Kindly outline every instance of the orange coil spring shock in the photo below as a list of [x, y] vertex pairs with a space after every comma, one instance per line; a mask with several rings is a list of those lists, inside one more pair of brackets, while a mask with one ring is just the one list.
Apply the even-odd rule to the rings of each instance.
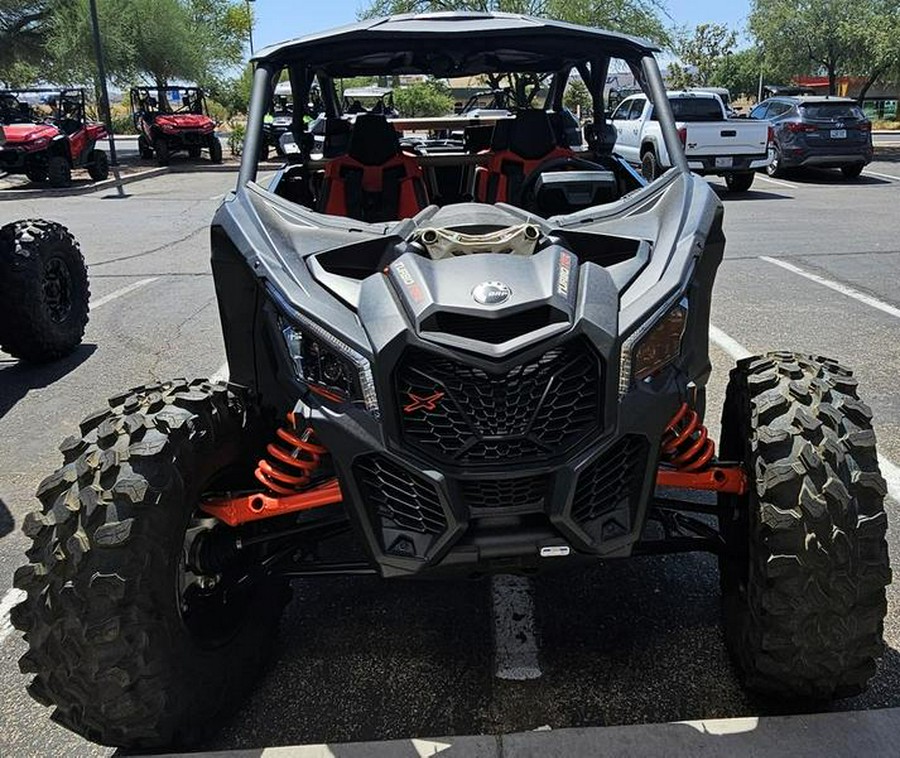
[[281, 495], [292, 495], [309, 486], [320, 465], [321, 457], [327, 452], [325, 448], [313, 442], [313, 430], [308, 426], [301, 434], [297, 434], [294, 413], [288, 413], [289, 428], [280, 426], [276, 431], [277, 439], [267, 445], [266, 451], [272, 460], [261, 459], [254, 473], [257, 480], [274, 493]]
[[709, 439], [707, 428], [700, 422], [699, 414], [684, 402], [667, 426], [663, 436], [663, 441], [661, 450], [663, 462], [670, 464], [680, 471], [691, 472], [701, 470], [711, 461], [715, 454], [715, 443]]

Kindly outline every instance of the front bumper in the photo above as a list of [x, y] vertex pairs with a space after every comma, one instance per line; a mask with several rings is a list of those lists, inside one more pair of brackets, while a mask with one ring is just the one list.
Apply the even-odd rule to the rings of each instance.
[[0, 150], [0, 170], [10, 173], [21, 173], [26, 169], [27, 158], [29, 154], [22, 150], [15, 148], [5, 148]]

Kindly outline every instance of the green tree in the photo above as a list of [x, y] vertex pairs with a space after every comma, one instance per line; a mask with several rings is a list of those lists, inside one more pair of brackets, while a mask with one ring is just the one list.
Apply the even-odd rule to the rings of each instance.
[[847, 34], [853, 15], [871, 0], [856, 0], [849, 2], [842, 0], [753, 0], [749, 20], [749, 30], [762, 48], [765, 67], [777, 70], [789, 70], [796, 75], [822, 72], [828, 77], [830, 94], [835, 94], [837, 77], [846, 71], [850, 60], [858, 54], [857, 40], [849, 40]]
[[669, 67], [668, 76], [669, 84], [674, 87], [683, 89], [693, 86], [710, 86], [716, 72], [733, 52], [737, 39], [737, 34], [724, 25], [703, 23], [698, 25], [691, 34], [683, 32], [678, 35], [675, 45], [675, 51], [682, 65], [674, 64]]
[[44, 57], [44, 41], [47, 31], [52, 7], [49, 0], [0, 0], [0, 81], [9, 86], [21, 86], [29, 84], [38, 76], [38, 69]]
[[[457, 10], [483, 12], [496, 11], [518, 13], [618, 31], [649, 38], [664, 46], [670, 46], [672, 40], [663, 19], [666, 14], [663, 0], [371, 0], [360, 14], [361, 17], [375, 17], [401, 13]], [[486, 76], [491, 89], [502, 89], [508, 86], [514, 93], [515, 104], [519, 107], [529, 107], [534, 103], [546, 81], [546, 76], [525, 73], [505, 76], [490, 74]]]
[[759, 88], [759, 78], [762, 71], [765, 79], [768, 73], [764, 71], [761, 55], [756, 48], [747, 48], [735, 52], [725, 57], [710, 77], [709, 85], [727, 88], [735, 96], [756, 96]]
[[864, 78], [858, 96], [861, 103], [869, 89], [881, 78], [896, 82], [900, 79], [900, 0], [868, 0], [854, 5], [855, 12], [847, 22], [844, 31], [847, 38], [855, 41], [855, 52], [850, 62], [850, 72]]
[[579, 109], [583, 117], [591, 112], [593, 105], [593, 100], [590, 92], [588, 88], [581, 79], [571, 79], [564, 94], [564, 106], [573, 112], [578, 113]]
[[421, 117], [434, 117], [447, 115], [453, 111], [454, 101], [446, 84], [433, 78], [401, 87], [394, 92], [394, 103], [400, 115], [408, 118]]

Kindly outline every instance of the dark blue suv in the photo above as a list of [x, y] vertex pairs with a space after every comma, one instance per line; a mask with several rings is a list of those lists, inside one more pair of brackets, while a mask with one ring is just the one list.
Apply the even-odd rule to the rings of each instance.
[[762, 102], [751, 111], [750, 118], [770, 121], [774, 134], [769, 147], [773, 159], [766, 170], [770, 176], [778, 176], [786, 169], [800, 167], [839, 168], [847, 178], [857, 177], [873, 157], [871, 124], [855, 100], [841, 97], [803, 95], [805, 96], [773, 97]]

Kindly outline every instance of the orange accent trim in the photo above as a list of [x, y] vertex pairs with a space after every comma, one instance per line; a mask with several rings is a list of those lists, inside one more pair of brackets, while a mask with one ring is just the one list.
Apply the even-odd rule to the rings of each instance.
[[338, 393], [321, 386], [309, 382], [307, 386], [308, 386], [311, 392], [333, 402], [342, 403], [347, 401], [347, 397]]
[[436, 409], [438, 402], [444, 397], [445, 393], [440, 390], [427, 397], [421, 397], [409, 391], [407, 394], [411, 402], [403, 408], [404, 413], [408, 414], [420, 409], [428, 411], [432, 411]]
[[249, 522], [316, 508], [342, 502], [342, 495], [339, 484], [336, 478], [327, 481], [314, 488], [298, 493], [281, 496], [273, 496], [263, 493], [244, 495], [207, 501], [200, 504], [200, 509], [233, 527]]
[[684, 472], [702, 471], [715, 455], [715, 443], [709, 439], [706, 427], [700, 423], [699, 414], [689, 407], [687, 403], [682, 404], [664, 431], [661, 452], [663, 461]]
[[739, 465], [732, 466], [713, 466], [702, 471], [682, 471], [662, 468], [657, 471], [656, 486], [661, 486], [692, 490], [700, 490], [742, 495], [748, 491], [749, 485], [749, 479], [743, 467]]

